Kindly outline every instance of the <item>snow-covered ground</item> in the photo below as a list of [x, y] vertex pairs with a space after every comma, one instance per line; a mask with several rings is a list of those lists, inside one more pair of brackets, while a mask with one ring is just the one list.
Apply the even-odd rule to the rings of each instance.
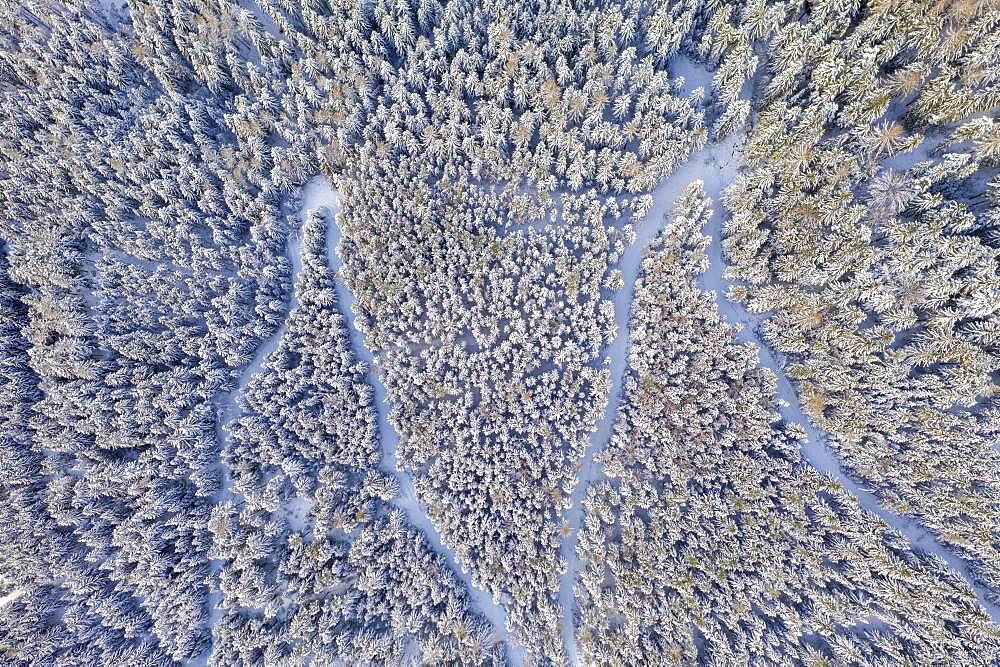
[[129, 24], [129, 17], [128, 4], [126, 0], [92, 0], [91, 8], [96, 12], [104, 16], [112, 28], [117, 28], [122, 24]]
[[268, 14], [264, 11], [259, 2], [255, 0], [238, 0], [239, 6], [251, 12], [254, 16], [260, 22], [262, 26], [270, 35], [274, 39], [280, 41], [282, 38], [282, 33]]
[[573, 617], [575, 606], [573, 588], [580, 567], [576, 554], [577, 534], [583, 519], [583, 499], [590, 484], [603, 479], [603, 472], [593, 457], [608, 445], [617, 416], [624, 374], [628, 361], [628, 326], [635, 285], [643, 258], [650, 242], [669, 221], [674, 202], [692, 181], [699, 179], [705, 182], [706, 189], [721, 190], [735, 174], [737, 141], [734, 136], [692, 154], [688, 161], [660, 183], [652, 192], [654, 203], [644, 219], [636, 228], [636, 240], [626, 251], [619, 265], [625, 284], [614, 297], [616, 334], [613, 342], [606, 352], [605, 361], [610, 370], [611, 377], [607, 406], [597, 424], [581, 466], [579, 479], [571, 494], [572, 507], [564, 518], [570, 528], [569, 534], [562, 539], [560, 554], [567, 567], [560, 586], [560, 607], [563, 615], [562, 632], [570, 664], [577, 664]]
[[0, 609], [17, 599], [23, 595], [24, 595], [24, 591], [20, 589], [17, 589], [1, 597], [0, 598]]
[[673, 78], [682, 77], [685, 83], [680, 87], [680, 94], [686, 97], [692, 94], [697, 88], [701, 88], [706, 99], [710, 95], [714, 73], [710, 71], [703, 65], [692, 60], [684, 54], [678, 54], [671, 59], [669, 67]]
[[443, 543], [438, 532], [417, 499], [410, 475], [398, 466], [396, 459], [398, 435], [388, 421], [386, 392], [377, 372], [377, 362], [365, 344], [354, 322], [353, 296], [344, 284], [339, 274], [341, 259], [337, 249], [342, 234], [335, 221], [340, 211], [339, 196], [330, 182], [322, 177], [315, 177], [304, 186], [302, 196], [303, 215], [315, 210], [326, 214], [329, 224], [327, 236], [327, 249], [329, 265], [337, 274], [335, 285], [342, 315], [346, 318], [353, 351], [357, 358], [370, 366], [369, 380], [374, 390], [379, 426], [379, 438], [382, 450], [382, 469], [396, 477], [401, 490], [391, 504], [403, 511], [409, 523], [420, 532], [434, 551], [443, 558], [468, 591], [473, 610], [491, 622], [496, 640], [507, 642], [510, 661], [516, 666], [524, 663], [524, 649], [513, 645], [506, 627], [506, 611], [494, 602], [489, 592], [473, 585], [470, 574], [459, 566], [454, 551]]

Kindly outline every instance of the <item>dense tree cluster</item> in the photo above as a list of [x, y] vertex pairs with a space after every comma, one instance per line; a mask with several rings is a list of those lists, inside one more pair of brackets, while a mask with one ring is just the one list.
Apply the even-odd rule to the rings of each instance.
[[996, 75], [1000, 18], [991, 3], [898, 3], [852, 9], [832, 33], [827, 22], [810, 21], [783, 27], [773, 39], [769, 76], [760, 85], [760, 110], [744, 154], [749, 167], [726, 192], [725, 203], [730, 212], [724, 244], [730, 276], [738, 281], [729, 296], [766, 317], [759, 327], [764, 339], [782, 353], [810, 421], [823, 429], [853, 475], [875, 490], [886, 509], [919, 519], [939, 540], [967, 558], [977, 579], [1000, 600], [1000, 454], [998, 450], [1000, 345], [1000, 195], [1000, 124], [995, 117], [1000, 91]]
[[[295, 303], [277, 347], [240, 397], [243, 415], [230, 427], [231, 437], [223, 457], [231, 472], [233, 499], [215, 506], [209, 528], [213, 536], [212, 557], [225, 562], [219, 578], [224, 615], [213, 627], [216, 640], [210, 665], [235, 665], [309, 660], [322, 664], [346, 659], [351, 664], [395, 664], [406, 655], [420, 664], [478, 664], [503, 662], [503, 652], [486, 623], [470, 611], [464, 590], [444, 564], [390, 504], [399, 489], [395, 479], [379, 470], [380, 456], [372, 388], [366, 381], [364, 364], [355, 361], [327, 262], [326, 219], [313, 212], [302, 227], [302, 267], [295, 283]], [[305, 517], [288, 511], [305, 506]]]
[[[560, 652], [555, 599], [563, 566], [558, 562], [560, 514], [566, 510], [578, 463], [607, 395], [607, 370], [598, 367], [600, 351], [613, 329], [613, 310], [603, 288], [612, 277], [612, 265], [628, 240], [604, 225], [614, 202], [580, 196], [562, 196], [560, 221], [542, 233], [530, 226], [507, 234], [501, 228], [498, 197], [464, 181], [443, 191], [407, 174], [401, 165], [395, 178], [359, 179], [364, 189], [344, 183], [343, 251], [346, 262], [346, 281], [354, 293], [359, 327], [378, 356], [392, 408], [389, 420], [402, 436], [397, 455], [400, 465], [411, 471], [417, 494], [446, 543], [454, 545], [460, 562], [473, 568], [474, 580], [509, 605], [511, 623], [526, 644]], [[371, 220], [392, 220], [393, 236], [365, 224]], [[396, 204], [405, 195], [420, 206], [401, 216]]]
[[398, 463], [412, 474], [416, 493], [444, 541], [455, 549], [459, 563], [508, 610], [508, 626], [533, 660], [563, 660], [558, 591], [567, 565], [559, 560], [560, 541], [568, 529], [564, 519], [589, 435], [607, 400], [608, 374], [600, 354], [615, 332], [611, 297], [622, 281], [615, 265], [634, 238], [632, 224], [643, 219], [654, 184], [705, 142], [707, 135], [700, 96], [680, 97], [681, 81], [671, 77], [667, 62], [685, 40], [693, 40], [694, 8], [575, 8], [562, 3], [537, 10], [490, 3], [470, 10], [449, 2], [441, 13], [375, 14], [387, 38], [386, 54], [364, 54], [361, 59], [396, 58], [373, 116], [356, 135], [342, 129], [326, 149], [326, 168], [342, 192], [345, 280], [354, 294], [359, 326], [379, 362], [392, 408], [389, 420], [402, 436]]
[[706, 266], [704, 226], [710, 204], [697, 181], [681, 196], [671, 219], [645, 257], [632, 306], [631, 344], [624, 399], [609, 447], [598, 455], [607, 478], [587, 491], [585, 528], [578, 548], [582, 564], [576, 588], [579, 607], [576, 634], [583, 663], [609, 665], [687, 664], [990, 664], [1000, 658], [1000, 632], [977, 604], [973, 592], [939, 559], [913, 550], [902, 536], [859, 508], [856, 500], [799, 458], [799, 427], [779, 421], [774, 404], [774, 376], [758, 367], [754, 346], [736, 344], [734, 329], [720, 321], [713, 295], [699, 289], [695, 278]]
[[[629, 335], [631, 347], [618, 425], [609, 444], [593, 437], [620, 373], [607, 364], [631, 259], [658, 185], [714, 140], [745, 138], [744, 168], [725, 194], [729, 296], [759, 318], [759, 335], [779, 353], [809, 416], [850, 471], [892, 512], [913, 517], [968, 562], [978, 585], [1000, 597], [998, 338], [1000, 218], [1000, 15], [994, 2], [742, 0], [487, 2], [456, 0], [129, 0], [121, 11], [84, 0], [0, 1], [0, 525], [0, 651], [18, 664], [499, 664], [524, 651], [530, 664], [692, 662], [995, 662], [997, 633], [962, 580], [860, 509], [854, 499], [798, 459], [797, 427], [776, 421], [772, 379], [723, 324], [693, 277], [703, 268], [704, 195], [692, 188], [643, 263]], [[568, 562], [574, 489], [582, 489], [587, 450], [604, 445], [576, 558]], [[300, 186], [317, 172], [336, 185], [344, 211], [337, 217], [300, 214]], [[459, 568], [506, 613], [506, 629], [474, 606]], [[342, 285], [353, 294], [353, 314], [338, 301], [329, 234], [339, 226]], [[579, 609], [571, 633], [562, 596], [575, 580]], [[707, 91], [684, 80], [697, 69], [711, 73]], [[400, 435], [395, 451], [380, 437], [380, 420]], [[374, 357], [371, 369], [351, 346], [365, 345]], [[417, 498], [400, 499], [401, 479]]]
[[[301, 181], [301, 151], [270, 139], [271, 127], [248, 131], [237, 118], [243, 100], [258, 99], [258, 91], [249, 86], [239, 96], [231, 86], [208, 97], [182, 45], [164, 37], [179, 22], [156, 11], [133, 11], [132, 32], [113, 32], [88, 9], [62, 3], [32, 7], [10, 2], [2, 10], [3, 156], [0, 232], [5, 240], [5, 279], [11, 283], [10, 327], [22, 338], [5, 343], [3, 359], [13, 367], [22, 407], [12, 414], [19, 421], [2, 444], [2, 459], [19, 463], [4, 470], [4, 544], [12, 552], [0, 564], [2, 587], [15, 593], [4, 611], [4, 649], [22, 664], [147, 664], [185, 661], [205, 652], [209, 644], [209, 515], [221, 492], [216, 398], [232, 390], [259, 343], [274, 332], [285, 311], [290, 272], [284, 249], [287, 233], [283, 200]], [[249, 54], [249, 47], [236, 43], [227, 55]]]

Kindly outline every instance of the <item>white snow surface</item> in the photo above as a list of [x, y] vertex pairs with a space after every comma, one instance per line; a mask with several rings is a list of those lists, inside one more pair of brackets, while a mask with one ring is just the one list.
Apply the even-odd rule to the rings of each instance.
[[128, 5], [126, 0], [93, 0], [91, 8], [96, 12], [106, 18], [111, 27], [116, 28], [124, 23], [128, 23]]
[[369, 366], [368, 379], [375, 393], [375, 403], [378, 416], [379, 438], [382, 451], [382, 470], [393, 475], [399, 483], [400, 493], [390, 502], [393, 506], [403, 511], [410, 525], [420, 532], [433, 551], [443, 558], [469, 594], [472, 610], [485, 618], [492, 626], [495, 640], [506, 642], [510, 663], [520, 666], [524, 661], [524, 649], [513, 644], [507, 627], [505, 610], [493, 600], [489, 592], [474, 585], [470, 573], [459, 565], [454, 550], [443, 543], [437, 530], [418, 500], [409, 474], [398, 465], [396, 458], [398, 434], [388, 421], [386, 391], [377, 371], [378, 362], [366, 346], [355, 324], [353, 297], [340, 276], [342, 260], [338, 251], [341, 235], [336, 219], [341, 210], [337, 191], [326, 178], [317, 175], [304, 186], [302, 196], [302, 215], [314, 210], [325, 214], [328, 221], [327, 248], [329, 267], [336, 273], [335, 286], [341, 313], [345, 318], [355, 356]]
[[673, 78], [682, 77], [685, 83], [680, 87], [680, 94], [686, 97], [690, 96], [696, 89], [701, 88], [703, 92], [702, 97], [707, 99], [711, 92], [714, 73], [710, 71], [703, 65], [692, 60], [684, 54], [678, 54], [671, 59], [669, 67]]
[[0, 598], [0, 609], [24, 595], [25, 591], [21, 589], [17, 589], [1, 597]]

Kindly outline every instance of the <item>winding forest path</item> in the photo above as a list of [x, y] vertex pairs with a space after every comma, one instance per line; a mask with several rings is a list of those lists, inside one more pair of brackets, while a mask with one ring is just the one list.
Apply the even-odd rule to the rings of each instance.
[[353, 296], [339, 275], [342, 262], [337, 250], [342, 235], [336, 221], [340, 211], [339, 194], [324, 177], [315, 177], [304, 186], [302, 198], [303, 216], [313, 210], [324, 213], [328, 221], [327, 238], [327, 256], [330, 269], [336, 274], [335, 287], [341, 314], [345, 317], [354, 355], [369, 366], [368, 379], [375, 393], [375, 406], [378, 416], [379, 438], [382, 451], [381, 469], [395, 477], [400, 484], [400, 492], [392, 502], [393, 506], [403, 511], [410, 525], [421, 533], [434, 552], [442, 557], [470, 595], [473, 611], [484, 617], [491, 625], [496, 639], [507, 643], [509, 661], [516, 666], [524, 663], [524, 649], [512, 644], [506, 625], [507, 617], [505, 610], [494, 602], [489, 592], [474, 585], [470, 573], [459, 565], [454, 550], [443, 543], [438, 532], [417, 499], [411, 478], [398, 464], [396, 458], [398, 434], [389, 422], [386, 390], [379, 377], [374, 356], [364, 343], [355, 323]]
[[[229, 425], [240, 416], [241, 408], [238, 401], [245, 391], [252, 377], [261, 371], [262, 365], [274, 351], [287, 330], [288, 315], [297, 307], [297, 282], [302, 269], [301, 242], [298, 230], [292, 230], [289, 235], [286, 247], [286, 254], [291, 266], [291, 286], [288, 306], [285, 316], [273, 334], [257, 347], [250, 362], [239, 374], [236, 386], [217, 400], [218, 410], [218, 432], [223, 452], [229, 447], [231, 435]], [[223, 482], [219, 500], [226, 500], [233, 497], [228, 467], [220, 460], [223, 476]]]
[[616, 330], [614, 340], [605, 353], [605, 363], [610, 369], [610, 386], [606, 408], [598, 421], [580, 468], [580, 476], [571, 494], [571, 508], [564, 518], [569, 526], [568, 535], [561, 539], [560, 556], [568, 567], [561, 580], [559, 597], [562, 620], [563, 641], [570, 664], [578, 664], [574, 632], [575, 595], [573, 590], [579, 570], [579, 562], [576, 554], [577, 536], [583, 521], [583, 501], [590, 484], [604, 480], [604, 473], [594, 459], [595, 455], [605, 449], [609, 443], [618, 412], [624, 375], [628, 364], [628, 343], [629, 321], [636, 280], [647, 248], [654, 237], [669, 222], [674, 202], [692, 181], [700, 179], [716, 191], [721, 191], [735, 174], [737, 161], [735, 157], [737, 145], [735, 136], [691, 154], [686, 162], [658, 185], [652, 192], [654, 202], [644, 219], [636, 228], [636, 238], [626, 251], [619, 265], [625, 284], [614, 296]]
[[[287, 329], [288, 316], [297, 306], [297, 283], [302, 269], [301, 240], [298, 230], [291, 230], [286, 243], [286, 254], [291, 266], [289, 303], [284, 317], [272, 335], [258, 345], [249, 363], [239, 372], [236, 384], [233, 389], [217, 397], [215, 401], [217, 407], [216, 438], [220, 445], [220, 457], [218, 463], [221, 473], [221, 487], [214, 500], [213, 505], [236, 498], [236, 494], [232, 491], [232, 476], [221, 455], [231, 447], [230, 425], [242, 415], [239, 399], [244, 393], [251, 379], [260, 371], [265, 360], [274, 352]], [[209, 629], [213, 629], [222, 616], [220, 591], [212, 590], [209, 596]], [[209, 567], [211, 580], [216, 580], [222, 566], [222, 560], [209, 560]], [[205, 665], [212, 650], [210, 646], [201, 660], [190, 661], [189, 665]]]

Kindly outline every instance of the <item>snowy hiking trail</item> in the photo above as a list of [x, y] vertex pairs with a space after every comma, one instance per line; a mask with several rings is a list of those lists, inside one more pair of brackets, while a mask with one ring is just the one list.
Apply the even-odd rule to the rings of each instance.
[[[583, 522], [583, 501], [590, 484], [607, 479], [600, 466], [595, 464], [594, 457], [609, 445], [618, 414], [624, 376], [628, 363], [629, 322], [636, 280], [649, 243], [669, 223], [674, 203], [692, 181], [702, 180], [713, 201], [736, 174], [738, 141], [735, 135], [716, 143], [711, 143], [688, 156], [687, 160], [662, 180], [652, 191], [653, 203], [641, 222], [635, 225], [636, 239], [626, 250], [618, 265], [622, 273], [623, 286], [613, 297], [616, 330], [614, 340], [604, 353], [604, 364], [609, 367], [610, 379], [606, 406], [593, 431], [580, 466], [579, 476], [571, 494], [571, 507], [563, 519], [569, 527], [568, 535], [561, 539], [560, 556], [567, 569], [561, 578], [559, 595], [563, 640], [569, 664], [579, 664], [576, 647], [574, 615], [576, 606], [574, 588], [579, 570], [579, 561], [576, 553], [577, 537]], [[674, 75], [685, 80], [678, 93], [686, 98], [700, 88], [704, 97], [711, 88], [714, 73], [684, 55], [676, 55], [671, 65]]]
[[[231, 426], [242, 414], [239, 401], [253, 377], [260, 372], [265, 361], [274, 351], [287, 330], [288, 316], [297, 306], [297, 282], [302, 268], [301, 251], [301, 240], [298, 230], [292, 229], [288, 235], [285, 254], [290, 263], [290, 287], [289, 302], [284, 316], [273, 334], [257, 346], [249, 363], [238, 375], [236, 387], [214, 399], [217, 407], [216, 430], [220, 453], [219, 466], [221, 471], [222, 481], [214, 506], [238, 497], [232, 490], [232, 478], [228, 467], [221, 456], [231, 445]], [[221, 594], [217, 589], [209, 592], [209, 628], [211, 632], [222, 615]], [[213, 648], [211, 643], [202, 657], [189, 661], [189, 665], [206, 665]], [[221, 560], [209, 559], [209, 566], [213, 579], [217, 578], [222, 564]], [[214, 632], [211, 639], [214, 643]]]
[[[335, 284], [340, 314], [344, 316], [353, 354], [371, 367], [368, 378], [375, 393], [375, 405], [378, 416], [379, 438], [383, 456], [381, 468], [395, 477], [400, 485], [400, 494], [391, 504], [402, 510], [411, 526], [421, 533], [433, 552], [442, 557], [469, 594], [472, 610], [492, 624], [495, 640], [506, 642], [511, 663], [516, 665], [524, 664], [523, 648], [512, 645], [506, 627], [506, 612], [494, 603], [488, 592], [473, 586], [470, 576], [458, 565], [454, 551], [443, 544], [435, 528], [419, 504], [409, 475], [398, 468], [394, 457], [398, 437], [385, 415], [386, 398], [385, 389], [374, 370], [373, 357], [360, 340], [360, 334], [354, 325], [353, 296], [339, 277], [340, 259], [335, 251], [341, 236], [335, 221], [340, 210], [338, 194], [324, 178], [316, 177], [302, 186], [299, 216], [303, 221], [310, 211], [328, 209], [327, 256], [329, 268], [336, 274]], [[255, 349], [251, 362], [240, 372], [236, 386], [217, 399], [218, 410], [217, 431], [222, 452], [230, 446], [231, 435], [229, 427], [241, 414], [239, 399], [251, 381], [278, 346], [287, 329], [288, 316], [298, 305], [298, 280], [302, 267], [301, 229], [292, 229], [285, 250], [291, 266], [291, 286], [286, 314], [275, 332]], [[223, 482], [216, 503], [235, 498], [228, 466], [220, 460]], [[221, 618], [221, 593], [211, 590], [209, 600], [209, 628]], [[211, 652], [211, 645], [204, 655], [187, 663], [192, 666], [206, 665]], [[211, 560], [210, 570], [215, 576], [219, 572], [221, 561]]]
[[513, 644], [506, 628], [506, 611], [494, 602], [489, 592], [474, 585], [470, 574], [458, 563], [455, 551], [443, 543], [437, 530], [417, 499], [410, 475], [398, 466], [396, 459], [398, 434], [389, 422], [387, 415], [389, 405], [385, 388], [376, 370], [376, 359], [364, 343], [360, 331], [356, 328], [353, 295], [340, 277], [341, 259], [337, 250], [342, 235], [336, 221], [340, 210], [339, 195], [325, 178], [318, 176], [305, 183], [302, 193], [302, 215], [326, 209], [327, 233], [326, 239], [328, 266], [335, 275], [335, 287], [340, 314], [344, 317], [353, 352], [356, 358], [370, 366], [367, 378], [375, 393], [374, 404], [378, 419], [378, 435], [382, 453], [381, 470], [392, 475], [399, 483], [399, 493], [390, 503], [403, 512], [411, 527], [420, 533], [432, 551], [441, 557], [469, 595], [471, 610], [490, 622], [496, 641], [506, 642], [508, 658], [513, 665], [521, 665], [524, 661], [524, 649]]
[[670, 221], [674, 203], [692, 181], [700, 179], [705, 182], [706, 191], [720, 191], [735, 174], [736, 137], [731, 137], [691, 154], [686, 162], [665, 178], [652, 192], [653, 204], [642, 221], [635, 227], [636, 239], [626, 250], [618, 265], [625, 283], [613, 297], [616, 330], [614, 340], [604, 353], [604, 362], [610, 371], [610, 386], [605, 409], [598, 420], [581, 464], [579, 477], [571, 493], [571, 508], [563, 518], [569, 525], [569, 534], [561, 539], [560, 556], [568, 567], [561, 580], [559, 596], [563, 639], [570, 664], [578, 664], [574, 628], [575, 597], [573, 589], [580, 568], [576, 553], [577, 535], [583, 523], [583, 500], [590, 485], [605, 479], [603, 471], [593, 458], [608, 446], [618, 414], [624, 376], [628, 365], [629, 322], [636, 280], [649, 244]]

